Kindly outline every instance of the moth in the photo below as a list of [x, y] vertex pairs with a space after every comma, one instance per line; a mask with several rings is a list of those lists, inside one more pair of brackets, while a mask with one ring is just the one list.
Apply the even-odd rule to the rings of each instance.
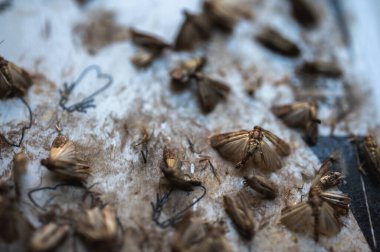
[[369, 177], [378, 182], [380, 182], [380, 148], [377, 143], [373, 135], [369, 134], [362, 140], [357, 141], [357, 146], [362, 165], [361, 165], [363, 169], [361, 169], [364, 173], [365, 175], [369, 175]]
[[27, 71], [8, 61], [0, 56], [0, 99], [5, 99], [15, 97], [21, 97], [25, 95], [27, 91], [33, 84], [31, 77]]
[[130, 29], [131, 38], [133, 43], [142, 48], [145, 51], [137, 53], [132, 59], [132, 62], [135, 66], [140, 67], [144, 67], [148, 66], [157, 58], [161, 56], [164, 50], [171, 47], [170, 45], [165, 42], [161, 39], [148, 34], [143, 33], [134, 29]]
[[201, 186], [202, 183], [200, 181], [192, 179], [185, 179], [183, 174], [180, 172], [180, 168], [182, 164], [182, 163], [178, 158], [176, 155], [174, 150], [167, 147], [165, 147], [163, 153], [164, 163], [165, 164], [161, 166], [162, 173], [163, 171], [164, 176], [170, 185], [175, 188], [186, 191], [193, 191], [193, 187], [197, 186]]
[[15, 154], [13, 158], [13, 166], [12, 173], [13, 179], [15, 186], [16, 197], [20, 199], [22, 188], [22, 179], [24, 175], [27, 171], [28, 160], [26, 156], [23, 152], [22, 152]]
[[244, 177], [244, 184], [248, 186], [268, 199], [274, 199], [278, 194], [278, 189], [276, 185], [264, 177], [260, 175], [254, 175], [250, 177]]
[[291, 230], [297, 232], [301, 232], [313, 235], [315, 241], [319, 241], [319, 235], [330, 236], [336, 235], [340, 231], [342, 224], [339, 218], [340, 216], [348, 212], [350, 202], [350, 198], [346, 195], [339, 192], [329, 191], [324, 191], [336, 185], [336, 183], [325, 183], [324, 177], [327, 175], [328, 169], [332, 164], [332, 159], [328, 158], [323, 163], [319, 171], [313, 181], [309, 191], [308, 201], [298, 203], [288, 208], [283, 209], [280, 221], [281, 223]]
[[86, 209], [83, 213], [79, 215], [76, 229], [77, 233], [86, 241], [91, 244], [95, 243], [106, 247], [114, 245], [118, 243], [119, 231], [119, 225], [117, 220], [116, 211], [111, 205], [107, 205], [103, 208], [97, 207], [90, 209]]
[[220, 2], [222, 1], [208, 0], [203, 2], [203, 11], [210, 19], [213, 25], [221, 30], [229, 33], [232, 32], [235, 25], [237, 21], [237, 16], [232, 9], [225, 5]]
[[69, 233], [71, 227], [67, 224], [60, 224], [51, 222], [34, 231], [29, 243], [29, 247], [30, 251], [39, 252], [46, 251], [50, 251], [56, 249], [65, 239]]
[[290, 0], [291, 8], [291, 13], [294, 19], [302, 26], [306, 28], [311, 28], [315, 27], [318, 23], [319, 19], [314, 6], [311, 3], [311, 1], [303, 0]]
[[195, 251], [206, 252], [212, 252], [216, 251], [221, 252], [231, 252], [233, 251], [229, 243], [225, 237], [224, 233], [225, 233], [223, 229], [217, 226], [209, 225], [208, 226], [207, 235], [195, 250]]
[[317, 60], [313, 61], [306, 61], [301, 64], [296, 70], [296, 72], [304, 74], [315, 75], [323, 76], [333, 78], [340, 78], [343, 74], [343, 72], [340, 66], [335, 62], [325, 61], [320, 60]]
[[257, 166], [262, 169], [271, 171], [279, 169], [282, 167], [280, 156], [286, 156], [290, 154], [290, 146], [283, 140], [269, 131], [259, 126], [255, 126], [253, 130], [250, 131], [246, 130], [240, 130], [240, 131], [224, 133], [211, 136], [209, 139], [211, 146], [217, 150], [224, 158], [236, 163], [235, 168], [241, 168], [245, 167], [247, 163]]
[[246, 206], [245, 201], [240, 194], [236, 194], [238, 195], [235, 197], [224, 195], [223, 199], [224, 203], [224, 207], [227, 214], [231, 219], [235, 227], [242, 238], [246, 240], [251, 240], [254, 234], [254, 225], [252, 217], [248, 211], [248, 207]]
[[277, 31], [270, 27], [264, 27], [255, 37], [258, 42], [268, 49], [276, 53], [289, 57], [298, 57], [301, 53], [300, 49], [299, 48], [296, 44], [285, 37]]
[[295, 103], [278, 106], [273, 106], [271, 109], [274, 114], [279, 118], [288, 126], [294, 128], [298, 128], [302, 129], [305, 133], [306, 142], [311, 145], [315, 145], [317, 143], [318, 133], [318, 126], [321, 122], [321, 120], [317, 118], [318, 110], [318, 105], [312, 102], [293, 102]]
[[186, 87], [191, 84], [191, 81], [196, 79], [195, 73], [196, 75], [196, 73], [201, 71], [204, 66], [206, 62], [206, 58], [204, 57], [195, 57], [183, 62], [177, 67], [173, 69], [170, 73], [172, 86], [174, 90], [180, 90]]
[[62, 135], [58, 135], [53, 142], [50, 150], [49, 157], [41, 160], [41, 164], [54, 173], [65, 178], [80, 182], [84, 182], [90, 174], [91, 170], [87, 162], [79, 157], [74, 143], [67, 138], [69, 137]]
[[209, 39], [212, 33], [213, 25], [211, 21], [208, 16], [202, 13], [200, 14], [192, 14], [187, 11], [184, 11], [183, 14], [186, 17], [180, 28], [176, 37], [174, 44], [174, 49], [178, 51], [191, 50], [200, 42], [205, 41]]

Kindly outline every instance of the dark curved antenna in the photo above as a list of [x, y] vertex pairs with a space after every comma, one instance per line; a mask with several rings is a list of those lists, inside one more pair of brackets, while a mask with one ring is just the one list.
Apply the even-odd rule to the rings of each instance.
[[21, 130], [21, 136], [19, 141], [17, 142], [19, 143], [13, 143], [6, 138], [3, 134], [0, 134], [0, 138], [6, 143], [11, 146], [16, 147], [21, 147], [21, 145], [23, 141], [25, 135], [25, 131], [31, 128], [33, 119], [32, 112], [32, 111], [29, 104], [27, 103], [23, 97], [19, 97], [19, 98], [22, 102], [27, 108], [29, 113], [29, 121], [28, 125], [24, 126]]
[[[102, 92], [109, 87], [113, 83], [113, 79], [111, 75], [102, 73], [101, 68], [97, 65], [91, 65], [86, 68], [80, 75], [77, 80], [68, 85], [68, 83], [64, 83], [63, 90], [59, 90], [60, 95], [61, 97], [59, 103], [60, 107], [70, 113], [76, 111], [86, 113], [88, 108], [95, 108], [94, 100], [95, 96]], [[95, 76], [99, 79], [106, 79], [107, 83], [99, 89], [94, 92], [90, 95], [86, 97], [81, 101], [70, 106], [66, 106], [66, 104], [69, 100], [71, 94], [75, 87], [81, 83], [83, 79], [90, 71], [95, 71], [97, 75]]]

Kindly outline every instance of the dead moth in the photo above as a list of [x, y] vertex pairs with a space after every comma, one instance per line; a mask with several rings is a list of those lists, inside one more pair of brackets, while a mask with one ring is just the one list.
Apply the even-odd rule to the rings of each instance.
[[65, 239], [69, 235], [70, 228], [68, 224], [60, 224], [51, 222], [34, 231], [29, 243], [29, 247], [30, 251], [36, 252], [51, 251], [57, 248]]
[[204, 74], [198, 72], [196, 75], [198, 90], [199, 97], [202, 108], [205, 113], [211, 112], [216, 106], [220, 102], [226, 100], [229, 93], [230, 89], [225, 83], [213, 79]]
[[170, 185], [174, 188], [186, 191], [193, 191], [193, 187], [196, 186], [201, 186], [202, 183], [200, 181], [191, 179], [185, 179], [185, 176], [180, 172], [180, 168], [182, 164], [182, 163], [176, 155], [174, 150], [167, 147], [165, 147], [163, 153], [164, 163], [165, 164], [161, 166], [162, 173], [163, 171], [164, 176]]
[[22, 178], [27, 171], [28, 160], [26, 156], [23, 152], [22, 152], [15, 154], [13, 158], [13, 165], [12, 174], [15, 186], [16, 197], [18, 198], [21, 196]]
[[71, 141], [64, 135], [58, 135], [54, 140], [51, 147], [49, 157], [41, 160], [41, 164], [54, 173], [64, 178], [82, 182], [90, 175], [90, 168], [85, 160], [79, 158], [76, 149], [75, 144]]
[[309, 193], [308, 201], [298, 203], [291, 207], [283, 209], [280, 222], [292, 231], [305, 233], [313, 235], [315, 241], [319, 241], [319, 235], [330, 236], [336, 235], [340, 230], [342, 225], [339, 219], [339, 216], [347, 213], [349, 208], [350, 198], [346, 195], [339, 192], [329, 191], [324, 191], [337, 184], [335, 178], [333, 183], [325, 183], [324, 179], [320, 179], [329, 174], [327, 169], [331, 164], [332, 159], [328, 158], [323, 163], [312, 184]]
[[243, 239], [247, 240], [251, 240], [254, 234], [254, 225], [252, 217], [249, 212], [249, 210], [241, 194], [237, 194], [236, 197], [229, 196], [225, 194], [223, 198], [224, 203], [224, 207], [227, 214], [231, 219], [236, 229]]
[[99, 245], [98, 249], [102, 251], [100, 247], [104, 248], [108, 248], [118, 244], [119, 234], [119, 225], [117, 220], [116, 211], [112, 206], [108, 205], [103, 208], [97, 207], [90, 209], [86, 209], [83, 213], [79, 215], [77, 222], [76, 231], [88, 244]]
[[203, 6], [203, 11], [209, 18], [212, 21], [213, 25], [223, 31], [228, 32], [232, 32], [238, 18], [234, 13], [232, 9], [227, 6], [220, 1], [212, 0], [205, 0]]
[[268, 49], [269, 49], [274, 52], [288, 57], [298, 57], [301, 53], [300, 49], [299, 48], [296, 44], [285, 37], [277, 31], [270, 27], [264, 27], [255, 37], [258, 42]]
[[195, 74], [200, 71], [201, 71], [206, 62], [206, 58], [204, 57], [195, 57], [183, 62], [177, 67], [173, 69], [170, 73], [171, 79], [171, 83], [174, 90], [180, 90], [188, 86], [191, 82], [191, 81], [195, 79]]
[[311, 1], [305, 0], [289, 0], [289, 1], [291, 5], [291, 13], [294, 19], [301, 25], [306, 28], [311, 28], [315, 27], [318, 23], [318, 16], [314, 6], [311, 3]]
[[245, 167], [247, 163], [258, 166], [260, 168], [271, 171], [279, 169], [282, 167], [280, 156], [286, 156], [290, 154], [290, 147], [286, 142], [269, 131], [264, 129], [259, 126], [255, 126], [253, 130], [249, 131], [247, 130], [243, 130], [214, 135], [209, 138], [210, 144], [214, 148], [225, 158], [233, 162], [237, 162], [235, 166], [237, 168]]
[[340, 78], [343, 74], [343, 72], [340, 66], [335, 62], [329, 61], [316, 60], [314, 61], [306, 61], [301, 64], [296, 70], [296, 72], [301, 74], [316, 75], [333, 78]]
[[150, 65], [156, 58], [160, 57], [165, 48], [170, 48], [170, 45], [166, 43], [162, 40], [151, 35], [143, 33], [134, 29], [130, 29], [131, 38], [133, 43], [142, 48], [144, 51], [138, 53], [132, 58], [132, 62], [135, 66], [140, 67], [145, 67]]
[[209, 39], [213, 28], [212, 23], [209, 19], [208, 16], [202, 13], [200, 14], [191, 14], [186, 11], [183, 12], [185, 19], [180, 28], [176, 37], [174, 44], [174, 49], [178, 51], [186, 50], [190, 50], [194, 48], [199, 42], [204, 41]]
[[317, 117], [318, 111], [318, 107], [315, 103], [309, 102], [293, 102], [295, 103], [285, 105], [277, 106], [273, 106], [271, 109], [274, 114], [279, 118], [288, 126], [294, 128], [299, 128], [304, 130], [306, 137], [306, 142], [311, 145], [315, 145], [317, 141], [318, 135], [318, 125], [322, 122]]
[[264, 177], [260, 175], [254, 175], [250, 177], [244, 177], [244, 184], [248, 186], [268, 199], [274, 199], [278, 194], [278, 189], [276, 185]]
[[375, 139], [373, 135], [369, 135], [365, 137], [362, 141], [357, 141], [357, 146], [362, 166], [363, 169], [361, 169], [363, 172], [375, 181], [380, 182], [380, 148], [377, 144]]
[[32, 80], [28, 72], [25, 70], [6, 60], [0, 56], [0, 99], [4, 99], [9, 98], [20, 96], [24, 96], [32, 84]]

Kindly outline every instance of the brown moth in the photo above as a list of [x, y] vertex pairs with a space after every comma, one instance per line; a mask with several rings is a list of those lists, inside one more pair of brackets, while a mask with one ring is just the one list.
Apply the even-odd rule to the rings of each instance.
[[361, 162], [361, 170], [365, 175], [369, 175], [370, 178], [375, 181], [379, 183], [380, 181], [380, 148], [377, 143], [373, 135], [369, 134], [361, 140], [355, 140]]
[[27, 171], [28, 160], [26, 156], [23, 152], [21, 152], [16, 154], [15, 154], [13, 158], [13, 165], [12, 174], [15, 186], [16, 197], [18, 198], [21, 196], [22, 178], [23, 176]]
[[223, 31], [228, 32], [232, 32], [235, 25], [237, 21], [238, 16], [236, 15], [235, 14], [233, 10], [224, 4], [223, 4], [219, 1], [212, 0], [208, 0], [203, 2], [203, 10], [204, 12], [209, 18], [215, 27], [216, 27]]
[[230, 92], [230, 88], [224, 83], [213, 79], [204, 74], [198, 72], [196, 75], [198, 90], [199, 97], [202, 108], [205, 113], [208, 113], [212, 111], [220, 101], [226, 101], [227, 97]]
[[132, 59], [132, 63], [139, 67], [145, 67], [151, 64], [155, 59], [159, 57], [166, 48], [170, 48], [171, 46], [162, 40], [151, 35], [143, 33], [134, 29], [130, 29], [131, 38], [133, 43], [145, 50], [142, 52], [138, 52]]
[[49, 251], [56, 249], [65, 239], [69, 233], [70, 229], [69, 225], [65, 224], [59, 224], [52, 222], [50, 222], [35, 231], [32, 236], [29, 243], [29, 247], [30, 251], [38, 252]]
[[170, 73], [172, 86], [176, 90], [180, 90], [186, 87], [190, 84], [191, 81], [195, 79], [195, 74], [200, 71], [201, 71], [206, 62], [206, 58], [204, 57], [195, 57], [183, 62], [179, 65], [179, 67], [174, 68]]
[[64, 135], [58, 135], [54, 140], [51, 147], [49, 157], [41, 160], [41, 164], [54, 173], [68, 179], [77, 180], [75, 181], [83, 182], [90, 174], [91, 170], [86, 161], [78, 157], [77, 150], [76, 152], [75, 144], [71, 141]]
[[291, 13], [294, 19], [301, 25], [306, 28], [311, 28], [315, 27], [318, 23], [319, 19], [315, 9], [313, 5], [312, 7], [311, 1], [303, 0], [290, 0], [291, 8]]
[[336, 235], [340, 230], [342, 225], [339, 219], [339, 216], [347, 213], [349, 208], [350, 198], [346, 195], [340, 192], [328, 191], [323, 191], [337, 184], [334, 183], [326, 184], [322, 178], [327, 175], [328, 169], [332, 163], [333, 159], [329, 156], [323, 163], [310, 188], [308, 200], [305, 202], [298, 203], [288, 208], [283, 209], [280, 221], [281, 223], [291, 230], [297, 232], [301, 232], [313, 235], [315, 241], [319, 241], [319, 235], [330, 236]]
[[254, 175], [250, 177], [244, 177], [244, 184], [248, 186], [268, 199], [274, 199], [278, 194], [278, 187], [273, 183], [264, 177], [259, 175]]
[[183, 12], [185, 19], [181, 26], [181, 27], [176, 37], [174, 44], [174, 49], [179, 51], [186, 50], [190, 50], [194, 48], [199, 42], [207, 40], [210, 38], [212, 30], [212, 23], [208, 17], [202, 13], [197, 15], [191, 14], [186, 11]]
[[108, 205], [103, 208], [95, 207], [91, 209], [87, 209], [78, 217], [77, 226], [76, 230], [81, 237], [86, 241], [91, 244], [95, 243], [107, 247], [112, 246], [118, 243], [119, 230], [119, 226], [117, 221], [116, 210], [112, 206]]
[[297, 73], [313, 75], [318, 75], [333, 78], [340, 78], [343, 74], [341, 67], [335, 62], [317, 60], [315, 61], [306, 61], [301, 64], [296, 70]]
[[17, 96], [24, 96], [32, 84], [32, 80], [28, 72], [25, 70], [6, 60], [0, 56], [0, 99], [9, 98]]
[[237, 162], [235, 166], [237, 168], [245, 167], [248, 162], [250, 162], [260, 168], [271, 171], [279, 169], [282, 167], [280, 156], [286, 156], [290, 154], [290, 147], [286, 142], [275, 135], [259, 126], [255, 126], [252, 131], [244, 130], [214, 135], [209, 138], [211, 146], [217, 150], [223, 157], [233, 162]]
[[202, 184], [200, 181], [191, 179], [185, 179], [185, 175], [180, 172], [180, 168], [182, 164], [182, 163], [176, 155], [174, 151], [174, 150], [171, 149], [167, 147], [165, 147], [163, 152], [164, 164], [161, 168], [162, 172], [163, 172], [164, 176], [171, 186], [178, 189], [186, 191], [193, 191], [193, 187], [195, 186], [199, 186]]
[[307, 143], [311, 145], [315, 145], [317, 141], [318, 135], [318, 124], [322, 123], [317, 117], [318, 111], [318, 107], [315, 103], [309, 102], [293, 102], [295, 103], [285, 105], [277, 106], [273, 106], [271, 109], [274, 114], [279, 118], [288, 126], [294, 128], [299, 128], [304, 130], [306, 137]]
[[285, 37], [277, 31], [270, 27], [264, 27], [255, 37], [258, 42], [268, 49], [269, 49], [274, 52], [288, 57], [298, 57], [301, 53], [300, 49], [299, 48], [296, 44]]
[[225, 194], [223, 198], [224, 202], [224, 207], [227, 214], [231, 219], [236, 229], [243, 239], [247, 240], [251, 240], [254, 234], [254, 225], [252, 217], [248, 211], [249, 211], [244, 199], [243, 199], [241, 194], [237, 194], [236, 197], [229, 196]]

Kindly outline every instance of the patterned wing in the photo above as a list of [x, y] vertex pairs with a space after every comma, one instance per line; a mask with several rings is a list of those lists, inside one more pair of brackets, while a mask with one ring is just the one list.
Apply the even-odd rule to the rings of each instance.
[[242, 160], [248, 150], [249, 142], [249, 131], [241, 130], [241, 131], [225, 133], [212, 136], [209, 138], [211, 146], [217, 150], [223, 157], [229, 160], [234, 162], [238, 162]]

